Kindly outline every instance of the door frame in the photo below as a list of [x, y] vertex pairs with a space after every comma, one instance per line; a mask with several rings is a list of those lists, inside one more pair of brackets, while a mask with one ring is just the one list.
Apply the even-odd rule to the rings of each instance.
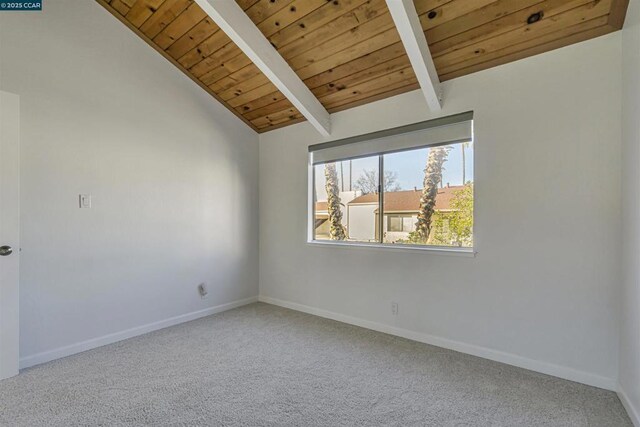
[[18, 95], [0, 90], [0, 245], [10, 245], [14, 252], [7, 256], [0, 256], [0, 380], [17, 375], [19, 370], [19, 288], [20, 218], [20, 100]]

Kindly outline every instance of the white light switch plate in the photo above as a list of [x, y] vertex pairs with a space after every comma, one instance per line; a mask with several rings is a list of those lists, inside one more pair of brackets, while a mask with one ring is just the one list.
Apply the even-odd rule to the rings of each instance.
[[82, 208], [91, 208], [91, 195], [89, 194], [80, 194], [79, 197], [79, 207]]

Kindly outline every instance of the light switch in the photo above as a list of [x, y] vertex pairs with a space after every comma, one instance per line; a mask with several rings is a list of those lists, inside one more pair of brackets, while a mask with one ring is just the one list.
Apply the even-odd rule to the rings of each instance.
[[80, 194], [79, 197], [79, 202], [80, 208], [91, 208], [91, 195], [89, 194]]

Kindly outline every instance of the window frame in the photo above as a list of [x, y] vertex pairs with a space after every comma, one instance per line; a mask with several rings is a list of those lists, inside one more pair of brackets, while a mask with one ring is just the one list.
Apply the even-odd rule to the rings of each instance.
[[[408, 218], [412, 218], [412, 215], [395, 213], [387, 214], [383, 213], [387, 218], [387, 231], [394, 232], [404, 232], [409, 230], [405, 230], [405, 222], [404, 220]], [[392, 230], [391, 227], [391, 219], [399, 219], [400, 221], [400, 230]]]
[[[316, 227], [314, 227], [316, 214], [316, 184], [315, 167], [333, 162], [322, 162], [314, 163], [311, 150], [308, 154], [308, 224], [307, 244], [316, 246], [331, 247], [341, 247], [345, 248], [352, 247], [362, 248], [422, 251], [448, 255], [456, 255], [476, 257], [477, 251], [477, 243], [475, 231], [475, 217], [476, 207], [475, 196], [476, 188], [474, 175], [473, 186], [474, 201], [472, 235], [473, 233], [473, 243], [472, 247], [394, 243], [384, 243], [384, 226], [385, 222], [384, 207], [384, 155], [389, 154], [411, 151], [420, 149], [466, 143], [470, 142], [473, 149], [473, 163], [475, 172], [475, 136], [473, 132], [473, 118], [470, 118], [472, 133], [470, 140], [429, 144], [423, 146], [384, 152], [385, 153], [346, 157], [333, 161], [335, 163], [378, 156], [378, 208], [379, 212], [378, 221], [379, 239], [375, 242], [363, 242], [343, 240], [316, 240]], [[388, 135], [396, 129], [379, 131]], [[360, 139], [370, 135], [364, 135], [355, 138]], [[370, 134], [372, 140], [376, 133]], [[419, 123], [408, 127], [419, 126]], [[445, 117], [435, 121], [449, 118]]]

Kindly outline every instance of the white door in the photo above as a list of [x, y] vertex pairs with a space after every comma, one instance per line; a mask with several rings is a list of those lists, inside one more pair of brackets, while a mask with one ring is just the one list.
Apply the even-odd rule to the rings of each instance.
[[19, 220], [20, 216], [19, 175], [19, 97], [14, 94], [0, 91], [0, 380], [18, 374], [19, 358], [19, 339], [18, 316], [19, 300], [18, 296], [19, 272]]

